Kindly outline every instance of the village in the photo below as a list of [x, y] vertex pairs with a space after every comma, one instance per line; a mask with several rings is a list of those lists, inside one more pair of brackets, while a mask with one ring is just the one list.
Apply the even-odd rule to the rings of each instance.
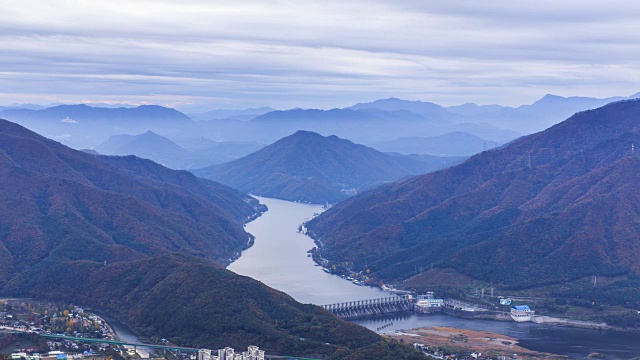
[[122, 358], [127, 354], [120, 349], [109, 344], [89, 343], [42, 337], [49, 335], [54, 335], [92, 339], [114, 340], [115, 336], [112, 330], [104, 320], [95, 314], [90, 314], [80, 307], [19, 299], [5, 299], [0, 302], [0, 354], [10, 354], [12, 359], [38, 360], [61, 360], [85, 358], [101, 359], [106, 358]]

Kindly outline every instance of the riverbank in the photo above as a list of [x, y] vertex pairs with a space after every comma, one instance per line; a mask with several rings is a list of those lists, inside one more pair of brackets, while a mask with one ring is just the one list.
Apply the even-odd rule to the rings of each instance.
[[[129, 326], [107, 314], [101, 312], [97, 313], [92, 311], [95, 315], [99, 316], [108, 328], [109, 328], [115, 339], [130, 343], [140, 343], [149, 342], [148, 339], [143, 340], [138, 337]], [[152, 350], [144, 348], [136, 348], [136, 353], [142, 358], [149, 358], [156, 353]], [[131, 346], [125, 346], [125, 349], [131, 349]]]
[[549, 353], [531, 350], [525, 348], [519, 345], [519, 339], [501, 334], [487, 331], [478, 331], [448, 327], [436, 326], [422, 328], [403, 331], [390, 337], [401, 339], [408, 343], [416, 343], [423, 344], [428, 347], [427, 353], [434, 354], [447, 355], [451, 354], [462, 355], [469, 353], [482, 353], [483, 356], [489, 356], [492, 358], [499, 356], [505, 356], [509, 358], [514, 354], [518, 354], [518, 358], [531, 359], [566, 359], [566, 357]]
[[258, 280], [271, 287], [286, 293], [299, 302], [320, 305], [381, 298], [389, 295], [378, 289], [366, 286], [357, 286], [339, 277], [324, 272], [308, 255], [308, 251], [315, 246], [312, 239], [298, 231], [299, 225], [323, 211], [322, 205], [315, 205], [296, 203], [281, 200], [256, 197], [270, 209], [260, 217], [246, 225], [245, 230], [256, 237], [253, 246], [242, 252], [241, 257], [227, 267], [231, 271]]

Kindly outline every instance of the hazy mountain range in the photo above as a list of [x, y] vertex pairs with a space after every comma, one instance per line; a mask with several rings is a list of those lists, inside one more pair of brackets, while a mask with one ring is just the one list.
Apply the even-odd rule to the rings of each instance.
[[107, 140], [112, 135], [123, 134], [139, 134], [150, 130], [159, 133], [170, 133], [176, 135], [193, 133], [195, 123], [186, 115], [176, 110], [159, 106], [152, 106], [146, 105], [133, 108], [102, 108], [83, 105], [61, 105], [39, 110], [23, 109], [13, 109], [0, 111], [0, 117], [15, 122], [43, 135], [64, 143], [75, 148], [91, 148]]
[[[636, 182], [640, 167], [640, 155], [635, 148], [640, 144], [640, 100], [612, 103], [596, 110], [584, 111], [544, 131], [521, 138], [501, 148], [481, 153], [454, 167], [381, 186], [341, 202], [308, 224], [309, 232], [324, 245], [322, 254], [330, 260], [354, 262], [360, 270], [367, 264], [372, 273], [384, 280], [402, 279], [412, 276], [418, 268], [449, 268], [470, 278], [513, 288], [531, 287], [575, 281], [596, 274], [609, 279], [636, 279], [639, 272], [640, 238], [640, 183]], [[629, 294], [617, 298], [618, 303]], [[625, 285], [627, 290], [637, 285]]]
[[102, 310], [127, 323], [141, 336], [163, 336], [173, 342], [200, 348], [217, 348], [221, 344], [240, 348], [251, 342], [276, 354], [297, 354], [328, 358], [347, 354], [355, 358], [392, 357], [418, 359], [416, 351], [404, 346], [393, 346], [381, 337], [363, 327], [340, 320], [317, 306], [300, 304], [284, 293], [271, 289], [259, 282], [223, 269], [219, 264], [226, 264], [252, 243], [252, 238], [241, 225], [265, 210], [256, 200], [242, 193], [211, 181], [197, 178], [189, 172], [171, 170], [150, 161], [131, 156], [123, 157], [98, 156], [74, 150], [38, 135], [14, 123], [0, 119], [0, 225], [0, 294], [4, 296], [31, 297], [49, 301], [60, 301]]
[[[427, 102], [402, 100], [394, 98], [377, 100], [369, 103], [361, 103], [342, 109], [323, 110], [311, 109], [297, 109], [274, 111], [269, 107], [240, 110], [215, 110], [208, 112], [192, 114], [193, 119], [177, 110], [156, 106], [123, 107], [117, 108], [95, 107], [83, 105], [63, 105], [40, 109], [30, 105], [31, 109], [0, 109], [0, 117], [8, 119], [75, 148], [93, 148], [105, 142], [113, 135], [136, 135], [150, 131], [167, 138], [190, 151], [188, 144], [204, 137], [219, 142], [271, 143], [298, 130], [313, 131], [326, 136], [334, 135], [370, 146], [382, 142], [391, 142], [401, 138], [414, 137], [432, 138], [454, 132], [464, 132], [481, 138], [489, 142], [506, 143], [522, 135], [541, 130], [561, 121], [575, 112], [595, 108], [622, 97], [603, 99], [580, 97], [566, 98], [552, 95], [548, 95], [532, 104], [515, 107], [468, 104], [446, 107]], [[438, 153], [451, 154], [468, 154], [469, 150], [454, 148], [455, 141], [449, 149]], [[207, 157], [232, 160], [225, 155], [208, 153]]]
[[274, 109], [270, 107], [262, 107], [258, 108], [254, 108], [239, 110], [232, 110], [218, 109], [200, 113], [188, 113], [188, 116], [195, 121], [205, 121], [225, 119], [238, 120], [250, 120], [260, 115], [270, 112], [274, 111]]
[[333, 134], [359, 143], [368, 144], [383, 141], [389, 141], [408, 136], [418, 136], [427, 137], [439, 135], [454, 131], [462, 131], [471, 133], [491, 140], [504, 142], [518, 137], [520, 133], [495, 127], [487, 123], [480, 124], [464, 123], [452, 123], [449, 118], [435, 117], [427, 117], [404, 110], [387, 111], [373, 108], [355, 110], [351, 109], [316, 110], [307, 110], [297, 109], [285, 111], [275, 111], [257, 117], [245, 124], [243, 132], [257, 131], [255, 135], [264, 139], [279, 138], [301, 129], [316, 132], [326, 136]]
[[217, 142], [204, 138], [195, 139], [186, 143], [186, 149], [167, 138], [150, 131], [141, 134], [135, 135], [113, 135], [105, 142], [92, 149], [103, 155], [134, 155], [148, 159], [173, 169], [189, 169], [200, 168], [232, 160], [261, 148], [262, 144], [242, 142]]
[[450, 166], [462, 160], [462, 158], [414, 157], [386, 154], [365, 146], [356, 144], [334, 136], [324, 137], [316, 133], [305, 131], [299, 131], [242, 158], [226, 163], [195, 171], [197, 175], [220, 182], [252, 194], [288, 200], [315, 203], [336, 202], [365, 189], [409, 175], [422, 173]]

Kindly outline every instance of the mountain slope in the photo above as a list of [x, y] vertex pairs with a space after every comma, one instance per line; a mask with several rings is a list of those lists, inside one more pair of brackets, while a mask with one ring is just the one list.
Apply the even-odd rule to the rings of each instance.
[[141, 260], [104, 265], [96, 262], [78, 261], [51, 264], [46, 271], [32, 278], [23, 294], [37, 298], [86, 305], [93, 309], [105, 311], [122, 320], [145, 337], [164, 337], [175, 343], [186, 346], [215, 349], [226, 346], [242, 349], [251, 344], [267, 350], [270, 355], [279, 354], [320, 357], [332, 359], [363, 358], [360, 354], [371, 353], [375, 356], [393, 356], [410, 359], [424, 359], [419, 354], [408, 347], [394, 345], [366, 328], [341, 320], [317, 306], [300, 304], [284, 293], [272, 289], [253, 279], [235, 274], [204, 260], [182, 254], [173, 254]]
[[114, 261], [121, 256], [125, 259], [136, 258], [145, 255], [157, 255], [172, 251], [186, 251], [225, 263], [246, 247], [249, 236], [242, 228], [241, 223], [258, 212], [258, 202], [241, 193], [221, 185], [195, 177], [189, 173], [172, 171], [149, 161], [131, 157], [117, 158], [97, 156], [73, 150], [6, 121], [0, 121], [0, 158], [2, 191], [5, 195], [0, 200], [0, 207], [5, 215], [0, 221], [5, 247], [12, 252], [13, 265], [18, 273], [28, 263], [43, 261], [52, 253], [66, 253], [70, 257], [80, 256], [78, 249], [69, 249], [80, 240], [86, 250], [103, 260]]
[[242, 229], [242, 223], [263, 210], [254, 199], [225, 186], [196, 177], [185, 171], [173, 171], [152, 162], [131, 156], [117, 157], [98, 156], [73, 150], [7, 121], [0, 121], [0, 225], [0, 295], [28, 297], [51, 301], [63, 301], [109, 312], [141, 334], [151, 337], [165, 337], [184, 346], [215, 348], [230, 346], [240, 348], [255, 344], [274, 353], [317, 356], [332, 358], [362, 358], [360, 353], [417, 359], [422, 358], [410, 348], [393, 344], [367, 329], [342, 321], [319, 307], [299, 304], [285, 294], [269, 288], [259, 282], [227, 271], [211, 260], [224, 264], [248, 245], [251, 237]]
[[527, 287], [575, 280], [595, 273], [613, 276], [634, 274], [640, 270], [635, 256], [640, 254], [640, 229], [636, 220], [640, 215], [640, 187], [634, 179], [640, 167], [640, 157], [630, 149], [640, 142], [640, 101], [626, 101], [579, 113], [545, 131], [519, 139], [500, 149], [482, 153], [455, 167], [393, 183], [371, 190], [337, 205], [308, 224], [309, 232], [324, 244], [323, 256], [336, 261], [355, 261], [358, 267], [368, 262], [373, 272], [385, 280], [412, 276], [417, 266], [450, 267], [473, 278], [513, 287]]
[[284, 138], [254, 153], [234, 161], [195, 171], [200, 176], [217, 181], [253, 194], [281, 199], [316, 203], [333, 202], [346, 198], [350, 192], [370, 187], [408, 175], [419, 173], [446, 166], [447, 164], [432, 164], [406, 156], [393, 156], [334, 136], [324, 137], [315, 133], [304, 131], [299, 131], [294, 134]]

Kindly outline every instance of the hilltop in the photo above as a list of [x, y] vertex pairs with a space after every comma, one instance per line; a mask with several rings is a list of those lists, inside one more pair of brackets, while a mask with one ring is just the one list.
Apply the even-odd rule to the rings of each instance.
[[409, 175], [425, 172], [450, 165], [458, 159], [440, 158], [436, 161], [405, 156], [385, 154], [371, 148], [334, 136], [325, 137], [313, 132], [299, 131], [242, 158], [226, 163], [195, 171], [197, 175], [214, 180], [252, 194], [280, 199], [315, 203], [334, 202], [341, 200], [356, 192]]

